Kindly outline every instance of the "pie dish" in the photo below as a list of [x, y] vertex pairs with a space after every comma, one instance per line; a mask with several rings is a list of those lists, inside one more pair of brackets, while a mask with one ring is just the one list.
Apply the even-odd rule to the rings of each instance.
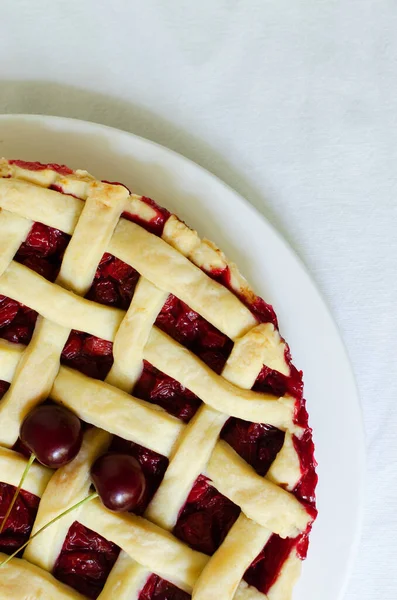
[[179, 219], [149, 199], [132, 194], [121, 184], [98, 181], [84, 171], [73, 171], [63, 166], [2, 160], [0, 168], [0, 375], [3, 398], [0, 404], [0, 517], [4, 515], [27, 461], [18, 437], [21, 421], [34, 405], [49, 400], [70, 408], [86, 425], [82, 450], [72, 462], [54, 472], [34, 463], [0, 540], [0, 550], [10, 554], [33, 532], [87, 494], [91, 485], [89, 474], [92, 461], [107, 449], [131, 454], [140, 462], [147, 481], [147, 492], [135, 514], [114, 514], [103, 507], [98, 499], [62, 519], [32, 541], [21, 559], [14, 559], [1, 570], [0, 598], [111, 598], [149, 600], [226, 599], [288, 600], [307, 549], [308, 536], [314, 518], [316, 477], [313, 444], [303, 397], [302, 373], [293, 366], [288, 346], [280, 336], [274, 309], [255, 295], [237, 269], [212, 243], [201, 239]]

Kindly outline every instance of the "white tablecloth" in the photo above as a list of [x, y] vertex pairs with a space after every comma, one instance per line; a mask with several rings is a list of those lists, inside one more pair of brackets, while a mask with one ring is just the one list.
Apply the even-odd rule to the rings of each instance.
[[397, 230], [396, 180], [397, 138], [397, 4], [391, 0], [352, 0], [348, 2], [297, 0], [203, 0], [192, 2], [158, 0], [97, 2], [93, 1], [2, 0], [0, 24], [0, 112], [27, 112], [71, 116], [112, 125], [144, 136], [177, 150], [215, 173], [252, 202], [278, 228], [303, 259], [329, 303], [347, 345], [358, 380], [366, 423], [369, 473], [363, 536], [346, 596], [348, 600], [396, 599], [397, 592], [397, 462], [396, 306]]

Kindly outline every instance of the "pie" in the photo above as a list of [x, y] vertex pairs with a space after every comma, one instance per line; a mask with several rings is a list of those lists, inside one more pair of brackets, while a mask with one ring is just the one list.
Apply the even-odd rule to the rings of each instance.
[[306, 554], [310, 529], [315, 518], [316, 461], [303, 394], [302, 373], [292, 365], [289, 347], [279, 333], [274, 309], [254, 293], [237, 269], [211, 241], [203, 240], [177, 217], [148, 198], [132, 194], [124, 185], [97, 180], [86, 172], [62, 166], [1, 159], [0, 164], [0, 454], [0, 523], [27, 463], [26, 450], [19, 439], [20, 423], [33, 407], [42, 402], [57, 402], [73, 411], [85, 425], [81, 450], [73, 461], [53, 472], [35, 461], [0, 538], [0, 561], [17, 549], [35, 531], [90, 492], [90, 465], [108, 449], [136, 457], [146, 478], [146, 491], [135, 513], [109, 512], [97, 498], [59, 520], [30, 542], [21, 558], [14, 558], [0, 570], [0, 598], [27, 599], [178, 600], [288, 600]]

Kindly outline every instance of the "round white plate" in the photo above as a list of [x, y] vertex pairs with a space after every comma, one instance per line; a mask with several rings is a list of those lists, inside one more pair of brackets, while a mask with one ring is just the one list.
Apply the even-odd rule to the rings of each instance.
[[328, 310], [306, 270], [286, 243], [261, 215], [245, 200], [210, 173], [174, 152], [144, 139], [112, 128], [77, 120], [40, 116], [0, 115], [0, 156], [36, 161], [66, 164], [72, 168], [83, 168], [102, 179], [122, 182], [135, 192], [149, 196], [175, 213], [204, 236], [214, 241], [236, 263], [261, 296], [275, 307], [283, 336], [289, 341], [295, 363], [305, 373], [305, 391], [319, 466], [318, 505], [319, 515], [312, 533], [309, 553], [293, 600], [336, 600], [342, 596], [358, 537], [364, 469], [364, 446], [361, 413], [354, 379], [344, 346]]

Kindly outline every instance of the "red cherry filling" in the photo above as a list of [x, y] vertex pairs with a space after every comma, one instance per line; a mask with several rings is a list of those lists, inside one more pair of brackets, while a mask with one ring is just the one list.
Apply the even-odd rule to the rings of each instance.
[[[58, 273], [64, 253], [70, 238], [67, 234], [39, 223], [34, 223], [25, 242], [21, 246], [13, 259], [38, 273], [50, 281], [54, 281]], [[0, 337], [12, 342], [28, 344], [32, 336], [37, 316], [36, 312], [13, 300], [0, 295]]]
[[231, 279], [231, 275], [229, 267], [225, 267], [224, 269], [214, 269], [210, 271], [206, 271], [209, 276], [220, 283], [234, 294], [238, 296], [243, 303], [248, 307], [260, 323], [272, 323], [278, 329], [278, 324], [277, 317], [272, 306], [259, 297], [254, 295], [251, 291], [247, 290], [237, 293], [233, 288]]
[[122, 261], [110, 254], [105, 253], [102, 258], [95, 274], [94, 280], [89, 291], [85, 297], [96, 302], [110, 306], [114, 306], [122, 309], [127, 310], [130, 304], [139, 276], [138, 272]]
[[22, 264], [41, 275], [50, 281], [54, 281], [58, 273], [64, 253], [70, 239], [70, 236], [58, 230], [36, 222], [33, 225], [26, 240], [20, 247], [14, 258], [14, 260]]
[[113, 363], [113, 353], [112, 355], [113, 344], [106, 340], [101, 339], [86, 333], [72, 330], [62, 352], [61, 359], [61, 363], [75, 369], [92, 378], [97, 379], [104, 380], [110, 369]]
[[198, 397], [178, 382], [160, 371], [144, 360], [144, 367], [140, 378], [136, 384], [133, 391], [133, 395], [149, 402], [160, 405], [171, 414], [186, 422], [188, 422], [194, 415], [201, 403]]
[[266, 474], [284, 443], [284, 432], [268, 425], [250, 423], [239, 419], [231, 418], [226, 423], [221, 433], [221, 437], [231, 445], [237, 453], [257, 471], [262, 477]]
[[183, 302], [171, 294], [168, 298], [156, 320], [155, 324], [166, 333], [185, 346], [198, 356], [216, 372], [220, 374], [231, 351], [233, 346], [233, 342], [197, 313], [191, 309]]
[[[10, 555], [19, 548], [29, 537], [39, 505], [40, 499], [36, 496], [24, 490], [21, 490], [11, 512], [6, 525], [0, 536], [0, 551]], [[0, 483], [0, 525], [6, 514], [15, 492], [16, 487], [4, 483]]]
[[200, 475], [196, 481], [179, 516], [174, 529], [174, 534], [194, 549], [210, 555], [214, 553], [221, 544], [240, 513], [240, 508], [227, 498], [221, 494], [211, 485], [206, 477]]
[[315, 469], [317, 464], [314, 458], [314, 444], [312, 438], [311, 429], [306, 430], [301, 439], [298, 439], [295, 435], [293, 439], [295, 448], [299, 456], [300, 460], [302, 476], [294, 491], [297, 498], [308, 503], [315, 510], [315, 491], [318, 479]]
[[15, 301], [4, 296], [0, 295], [0, 337], [8, 341], [16, 343], [27, 344], [30, 342], [33, 332], [37, 317], [37, 312]]
[[244, 579], [251, 585], [255, 586], [262, 592], [266, 594], [275, 581], [280, 570], [285, 561], [288, 557], [291, 551], [297, 543], [297, 540], [289, 538], [283, 539], [277, 535], [273, 534], [264, 548], [245, 573]]
[[139, 600], [189, 600], [191, 596], [167, 581], [154, 574], [152, 574], [147, 581], [139, 596]]
[[[117, 559], [120, 551], [119, 547], [81, 524], [74, 521], [68, 532], [60, 554], [54, 567], [53, 573], [56, 578], [72, 587], [89, 598], [97, 598], [105, 585], [107, 578]], [[188, 600], [191, 596], [170, 583], [153, 574], [152, 573], [139, 595], [139, 600]]]
[[33, 171], [39, 171], [47, 169], [50, 169], [62, 175], [69, 175], [73, 173], [73, 172], [70, 168], [66, 166], [53, 163], [49, 164], [44, 164], [37, 162], [33, 162], [14, 159], [9, 161], [9, 163], [21, 168]]
[[298, 399], [302, 399], [303, 390], [302, 371], [298, 371], [292, 363], [290, 353], [289, 347], [286, 345], [285, 358], [290, 370], [290, 375], [288, 376], [271, 369], [264, 365], [263, 366], [258, 376], [252, 389], [259, 392], [273, 394], [277, 396], [281, 396], [288, 394]]
[[55, 577], [90, 598], [97, 598], [104, 586], [107, 578], [120, 552], [120, 548], [111, 542], [75, 521], [70, 528], [63, 544], [61, 552], [54, 567], [53, 573]]
[[169, 211], [162, 207], [158, 205], [150, 198], [146, 197], [142, 197], [141, 200], [155, 210], [155, 214], [150, 221], [146, 221], [141, 218], [137, 215], [126, 212], [121, 215], [125, 218], [138, 224], [154, 235], [161, 236], [164, 228], [165, 223], [170, 215]]

